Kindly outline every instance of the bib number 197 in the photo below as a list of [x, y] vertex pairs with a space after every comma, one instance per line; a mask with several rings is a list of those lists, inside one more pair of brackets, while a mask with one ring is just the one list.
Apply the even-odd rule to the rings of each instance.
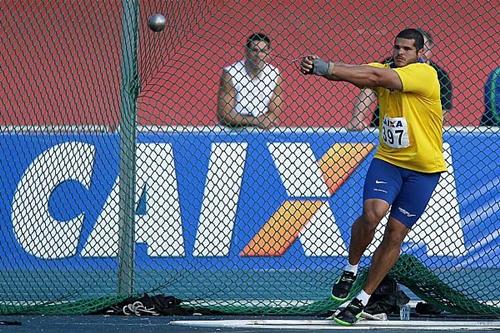
[[382, 139], [386, 145], [392, 148], [405, 148], [409, 146], [408, 126], [407, 125], [406, 119], [402, 117], [398, 118], [391, 118], [385, 117], [383, 122], [382, 131]]

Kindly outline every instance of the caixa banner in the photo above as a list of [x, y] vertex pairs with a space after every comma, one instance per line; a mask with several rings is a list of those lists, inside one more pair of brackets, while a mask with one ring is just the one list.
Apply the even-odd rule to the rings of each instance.
[[[138, 137], [137, 155], [135, 236], [137, 266], [181, 268], [209, 258], [213, 267], [223, 267], [229, 260], [233, 268], [269, 267], [278, 261], [281, 268], [308, 268], [312, 261], [334, 266], [346, 257], [351, 223], [361, 213], [363, 180], [376, 148], [377, 136], [375, 132], [346, 132], [342, 130], [307, 131], [298, 129], [266, 132], [254, 130], [230, 131], [211, 128], [200, 130], [141, 132]], [[116, 261], [118, 250], [119, 202], [119, 139], [117, 134], [66, 134], [42, 133], [4, 134], [0, 136], [2, 182], [0, 268], [54, 265], [95, 265], [104, 260]], [[498, 133], [462, 133], [458, 131], [446, 134], [444, 148], [448, 169], [442, 176], [425, 213], [408, 236], [403, 249], [418, 256], [429, 265], [452, 267], [500, 267], [500, 223], [499, 200], [500, 171], [498, 153], [490, 148], [498, 145]], [[375, 235], [380, 240], [387, 219], [383, 220]], [[376, 240], [368, 249], [370, 254], [378, 244]]]

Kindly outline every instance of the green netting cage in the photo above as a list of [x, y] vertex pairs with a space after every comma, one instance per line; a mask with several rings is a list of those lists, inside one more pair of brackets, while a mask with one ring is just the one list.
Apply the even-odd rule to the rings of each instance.
[[[499, 25], [495, 1], [326, 1], [167, 0], [78, 1], [6, 0], [0, 2], [0, 76], [0, 199], [0, 314], [73, 314], [95, 312], [135, 295], [162, 293], [180, 298], [184, 307], [247, 314], [315, 314], [333, 310], [340, 305], [330, 299], [330, 287], [346, 263], [351, 226], [362, 210], [363, 180], [378, 145], [377, 102], [371, 93], [348, 84], [324, 81], [299, 73], [299, 60], [310, 53], [334, 61], [352, 64], [389, 61], [395, 34], [409, 26], [427, 32], [425, 61], [431, 64], [439, 75], [443, 116], [443, 150], [448, 171], [444, 172], [425, 212], [404, 241], [401, 258], [389, 274], [419, 297], [455, 314], [500, 314], [500, 193], [498, 49], [495, 42]], [[238, 93], [245, 89], [241, 70], [228, 81], [224, 76], [249, 58], [248, 37], [256, 32], [269, 38], [264, 48], [252, 50], [262, 55], [273, 78], [251, 87], [254, 96], [246, 102], [246, 113], [232, 124], [224, 84], [230, 82]], [[388, 220], [384, 217], [360, 265], [366, 270]], [[157, 33], [148, 27], [148, 19], [157, 13], [164, 16], [166, 24]], [[272, 116], [263, 115], [262, 105], [274, 107]], [[364, 269], [353, 293], [359, 290], [366, 274]]]

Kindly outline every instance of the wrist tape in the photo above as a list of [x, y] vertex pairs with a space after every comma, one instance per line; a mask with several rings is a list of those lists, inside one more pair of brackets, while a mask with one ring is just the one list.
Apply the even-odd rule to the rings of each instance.
[[325, 62], [325, 61], [319, 58], [313, 61], [313, 74], [323, 76], [328, 74], [329, 66], [329, 62]]

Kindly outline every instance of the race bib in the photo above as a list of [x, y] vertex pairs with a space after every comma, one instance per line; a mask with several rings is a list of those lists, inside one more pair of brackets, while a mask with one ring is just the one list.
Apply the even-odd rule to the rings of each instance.
[[408, 128], [406, 120], [404, 117], [393, 118], [385, 117], [383, 121], [382, 132], [382, 138], [384, 143], [388, 146], [392, 148], [405, 148], [409, 146], [409, 141]]

